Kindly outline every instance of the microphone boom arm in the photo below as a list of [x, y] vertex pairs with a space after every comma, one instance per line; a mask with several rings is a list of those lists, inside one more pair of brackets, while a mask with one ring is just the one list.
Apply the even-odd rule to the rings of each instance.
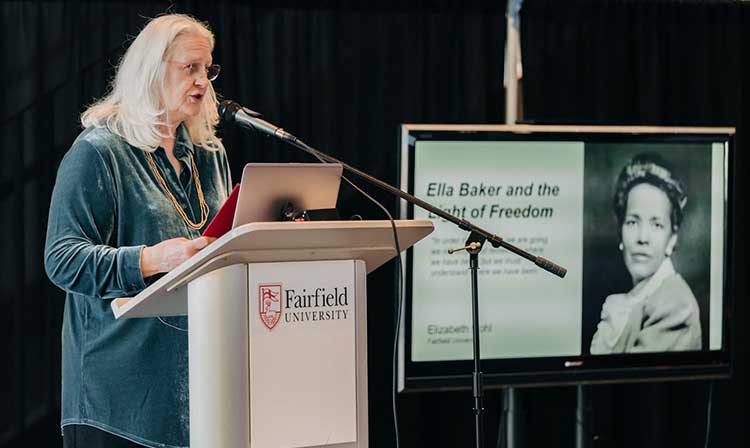
[[219, 107], [219, 114], [225, 121], [238, 122], [259, 131], [276, 137], [326, 162], [339, 164], [348, 172], [356, 175], [369, 183], [429, 212], [434, 214], [456, 225], [461, 229], [478, 235], [486, 239], [494, 248], [501, 247], [532, 262], [541, 268], [561, 278], [565, 277], [567, 269], [543, 257], [534, 255], [507, 242], [503, 238], [480, 227], [465, 219], [459, 218], [383, 181], [310, 146], [286, 131], [260, 118], [258, 112], [244, 113], [245, 117], [238, 117], [238, 112], [245, 110], [236, 103], [231, 101], [223, 101]]

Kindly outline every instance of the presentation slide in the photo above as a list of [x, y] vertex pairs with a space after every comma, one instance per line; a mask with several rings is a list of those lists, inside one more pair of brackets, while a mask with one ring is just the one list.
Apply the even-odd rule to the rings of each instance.
[[[581, 282], [584, 145], [579, 142], [467, 142], [426, 141], [417, 143], [415, 153], [414, 190], [416, 195], [459, 217], [465, 218], [531, 253], [553, 259], [570, 271], [563, 280], [504, 250], [485, 247], [479, 256], [480, 325], [482, 358], [578, 356], [581, 350]], [[452, 224], [420, 210], [415, 210], [415, 219], [433, 219], [435, 226], [434, 234], [413, 249], [412, 361], [469, 359], [471, 355], [471, 293], [467, 252], [459, 252], [449, 255], [447, 249], [463, 247], [467, 234]]]
[[[724, 143], [588, 143], [572, 141], [471, 141], [417, 140], [412, 158], [413, 194], [456, 216], [466, 219], [529, 252], [564, 266], [569, 271], [562, 280], [503, 248], [484, 247], [479, 258], [480, 329], [481, 354], [484, 359], [604, 356], [620, 353], [721, 350], [726, 204], [726, 148]], [[412, 362], [471, 359], [471, 290], [468, 252], [448, 253], [448, 249], [463, 247], [468, 234], [454, 225], [421, 209], [414, 209], [414, 219], [432, 219], [436, 232], [413, 248], [410, 336]]]

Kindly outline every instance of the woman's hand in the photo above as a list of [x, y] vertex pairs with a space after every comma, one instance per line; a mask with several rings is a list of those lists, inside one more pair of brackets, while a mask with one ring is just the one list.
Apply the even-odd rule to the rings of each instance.
[[168, 272], [198, 252], [216, 239], [211, 237], [201, 237], [191, 240], [181, 237], [163, 241], [153, 246], [146, 247], [142, 250], [140, 266], [142, 274], [144, 279], [153, 275], [160, 273]]

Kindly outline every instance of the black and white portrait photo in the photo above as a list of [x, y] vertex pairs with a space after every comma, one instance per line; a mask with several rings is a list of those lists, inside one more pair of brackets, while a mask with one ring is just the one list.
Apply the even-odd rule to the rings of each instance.
[[711, 144], [654, 144], [626, 145], [601, 143], [586, 146], [584, 192], [583, 331], [582, 352], [597, 355], [629, 353], [683, 351], [698, 351], [707, 348], [710, 268]]

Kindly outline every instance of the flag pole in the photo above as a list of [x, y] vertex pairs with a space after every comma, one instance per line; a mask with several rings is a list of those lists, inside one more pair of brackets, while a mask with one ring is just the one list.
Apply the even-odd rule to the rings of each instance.
[[[506, 18], [506, 37], [504, 71], [505, 101], [505, 123], [509, 125], [516, 124], [521, 117], [519, 116], [521, 109], [519, 99], [519, 80], [522, 76], [520, 37], [520, 11], [523, 0], [508, 0]], [[515, 448], [516, 444], [517, 422], [517, 397], [515, 388], [509, 387], [504, 389], [501, 423], [504, 419], [505, 428], [504, 435], [505, 448]]]

